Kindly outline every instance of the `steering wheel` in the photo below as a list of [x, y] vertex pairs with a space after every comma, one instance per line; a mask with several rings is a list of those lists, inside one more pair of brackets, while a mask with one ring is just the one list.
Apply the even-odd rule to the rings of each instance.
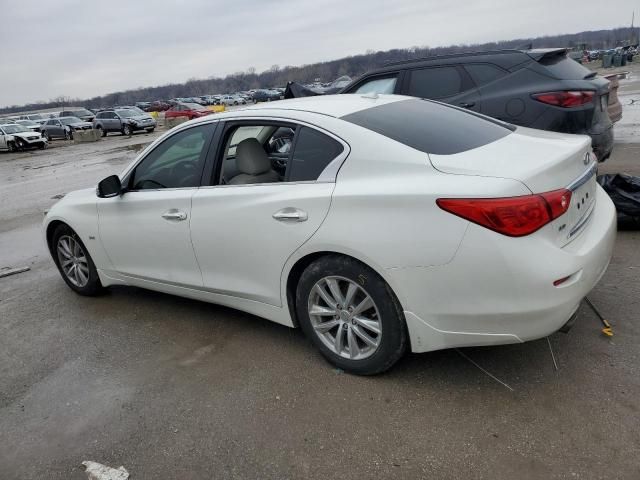
[[154, 184], [161, 188], [166, 188], [166, 186], [162, 184], [161, 183], [151, 179], [144, 179], [142, 180], [137, 182], [135, 186], [135, 189], [144, 189], [143, 186], [148, 183]]

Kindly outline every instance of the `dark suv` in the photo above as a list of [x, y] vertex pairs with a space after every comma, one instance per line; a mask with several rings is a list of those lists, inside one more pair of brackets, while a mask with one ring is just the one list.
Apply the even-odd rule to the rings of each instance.
[[558, 132], [591, 135], [594, 152], [601, 162], [610, 156], [613, 145], [613, 127], [608, 112], [609, 81], [599, 76], [567, 57], [566, 49], [535, 49], [526, 51], [510, 50], [446, 55], [390, 64], [367, 73], [344, 88], [340, 93], [393, 93], [437, 100], [484, 114], [516, 125]]

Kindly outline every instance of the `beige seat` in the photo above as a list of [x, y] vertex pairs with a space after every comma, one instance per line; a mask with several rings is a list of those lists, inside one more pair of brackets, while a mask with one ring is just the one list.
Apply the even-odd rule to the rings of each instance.
[[236, 165], [240, 173], [231, 179], [228, 184], [235, 185], [279, 182], [279, 176], [277, 172], [272, 169], [271, 162], [261, 144], [254, 138], [248, 138], [241, 141], [236, 148]]

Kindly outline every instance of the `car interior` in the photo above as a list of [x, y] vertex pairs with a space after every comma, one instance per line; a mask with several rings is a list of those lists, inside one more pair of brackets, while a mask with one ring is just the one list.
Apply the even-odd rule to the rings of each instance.
[[293, 126], [263, 125], [242, 125], [230, 131], [227, 136], [223, 156], [223, 165], [220, 176], [220, 184], [236, 185], [279, 182], [285, 181], [287, 166], [292, 147], [295, 130]]

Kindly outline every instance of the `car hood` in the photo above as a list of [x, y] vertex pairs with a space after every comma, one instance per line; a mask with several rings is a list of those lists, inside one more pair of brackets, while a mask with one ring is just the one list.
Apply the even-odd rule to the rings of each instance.
[[138, 121], [139, 120], [152, 119], [154, 118], [149, 115], [136, 115], [138, 116], [130, 117], [130, 119]]
[[9, 134], [15, 137], [24, 138], [25, 138], [36, 135], [39, 136], [41, 135], [37, 132], [30, 131], [28, 132], [21, 132]]

